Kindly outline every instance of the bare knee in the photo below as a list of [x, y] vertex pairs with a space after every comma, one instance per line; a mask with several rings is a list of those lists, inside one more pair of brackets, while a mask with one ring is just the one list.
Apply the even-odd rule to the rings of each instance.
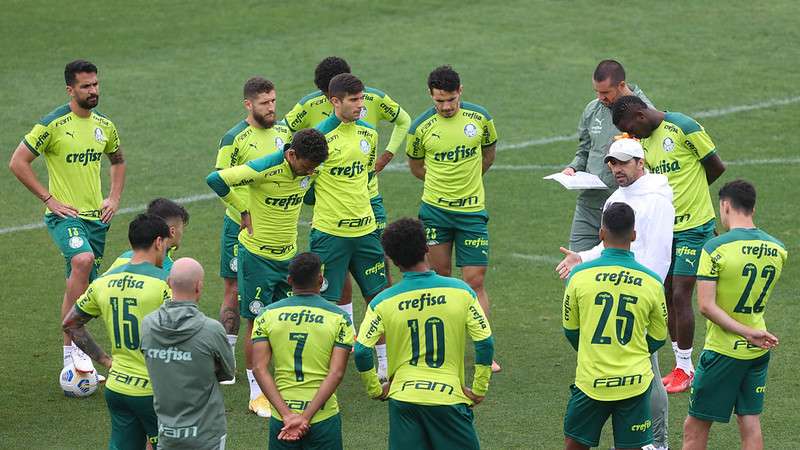
[[76, 255], [71, 258], [70, 262], [71, 268], [73, 272], [82, 273], [89, 273], [92, 269], [95, 262], [95, 258], [93, 254], [88, 252], [84, 252]]

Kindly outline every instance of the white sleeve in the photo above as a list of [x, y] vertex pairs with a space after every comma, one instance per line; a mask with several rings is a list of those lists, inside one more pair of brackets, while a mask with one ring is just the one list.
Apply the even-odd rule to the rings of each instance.
[[591, 261], [600, 257], [603, 249], [604, 251], [604, 246], [603, 242], [601, 242], [591, 249], [585, 251], [577, 252], [581, 258], [582, 262], [586, 262]]
[[642, 228], [637, 229], [637, 238], [632, 249], [635, 254], [635, 258], [643, 265], [656, 273], [664, 280], [668, 272], [671, 261], [674, 215], [674, 206], [663, 197], [658, 196], [656, 201], [649, 203], [647, 219], [641, 222]]

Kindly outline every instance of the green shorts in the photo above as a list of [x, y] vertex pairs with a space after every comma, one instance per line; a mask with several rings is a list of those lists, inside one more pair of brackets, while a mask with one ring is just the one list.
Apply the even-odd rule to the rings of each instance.
[[303, 438], [298, 441], [284, 441], [277, 438], [280, 431], [284, 423], [271, 416], [269, 423], [269, 450], [339, 450], [343, 449], [342, 438], [342, 428], [340, 415], [336, 414], [330, 418], [311, 424], [310, 429]]
[[67, 279], [71, 272], [71, 258], [78, 254], [92, 252], [95, 258], [94, 265], [90, 275], [89, 281], [94, 280], [97, 276], [99, 268], [101, 264], [105, 246], [106, 235], [110, 225], [99, 220], [90, 220], [79, 218], [61, 218], [54, 214], [46, 214], [44, 220], [51, 237], [65, 258], [65, 271]]
[[713, 219], [703, 225], [683, 231], [677, 232], [673, 234], [672, 252], [671, 256], [672, 260], [669, 272], [670, 275], [686, 276], [696, 276], [702, 249], [706, 242], [707, 242], [715, 236], [716, 221]]
[[279, 261], [268, 259], [252, 253], [243, 246], [239, 246], [237, 259], [239, 268], [237, 277], [239, 297], [240, 316], [252, 320], [256, 318], [263, 307], [276, 301], [286, 298], [291, 289], [287, 281], [289, 264], [291, 260]]
[[384, 253], [377, 233], [371, 233], [358, 237], [340, 237], [329, 234], [312, 228], [310, 238], [310, 251], [320, 256], [323, 264], [323, 272], [327, 286], [321, 294], [325, 298], [330, 301], [339, 301], [348, 270], [352, 274], [364, 297], [370, 297], [381, 291], [387, 284], [385, 273]]
[[240, 225], [226, 215], [224, 219], [221, 237], [220, 262], [220, 277], [236, 279], [237, 275], [238, 264], [237, 257], [239, 244], [238, 237], [240, 230]]
[[582, 444], [591, 447], [598, 447], [602, 429], [609, 416], [611, 416], [615, 448], [639, 448], [652, 443], [653, 439], [652, 424], [650, 408], [650, 386], [644, 393], [628, 399], [613, 401], [601, 401], [593, 399], [588, 396], [575, 385], [570, 385], [571, 394], [564, 420], [564, 434]]
[[424, 223], [428, 245], [434, 245], [451, 242], [455, 242], [456, 267], [468, 266], [488, 266], [489, 239], [487, 223], [489, 219], [486, 210], [473, 213], [462, 213], [445, 210], [422, 202], [419, 211], [419, 219]]
[[702, 420], [729, 423], [732, 409], [737, 415], [757, 415], [762, 413], [770, 352], [752, 360], [740, 360], [709, 350], [704, 350], [701, 354], [695, 373], [691, 389], [688, 414]]
[[387, 225], [387, 215], [383, 204], [383, 200], [381, 195], [379, 195], [370, 199], [371, 206], [375, 217], [376, 223], [376, 232], [380, 237]]
[[121, 394], [105, 388], [104, 392], [111, 419], [111, 435], [108, 450], [142, 450], [145, 446], [145, 442], [149, 440], [155, 449], [158, 439], [158, 419], [153, 407], [153, 396], [132, 396]]
[[417, 450], [434, 449], [479, 449], [480, 445], [476, 431], [473, 424], [474, 418], [472, 410], [464, 404], [446, 405], [421, 405], [389, 399], [389, 450], [400, 450], [413, 449]]

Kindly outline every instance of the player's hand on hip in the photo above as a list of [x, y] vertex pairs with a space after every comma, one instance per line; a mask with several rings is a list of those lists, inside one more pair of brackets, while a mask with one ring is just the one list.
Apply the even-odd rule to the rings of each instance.
[[472, 401], [472, 405], [473, 407], [479, 404], [484, 400], [485, 396], [480, 396], [476, 394], [469, 388], [465, 386], [462, 386], [462, 390], [467, 397]]
[[758, 347], [765, 349], [770, 349], [778, 345], [779, 341], [777, 337], [765, 330], [761, 330], [751, 329], [747, 336], [744, 336], [749, 343]]
[[69, 217], [78, 217], [78, 210], [70, 205], [61, 202], [51, 195], [45, 203], [45, 204], [50, 211], [58, 216], [62, 218]]
[[581, 263], [582, 259], [578, 253], [567, 249], [561, 246], [559, 249], [561, 253], [565, 255], [565, 258], [559, 263], [555, 269], [561, 279], [566, 279], [570, 275], [572, 268]]
[[241, 229], [246, 229], [249, 235], [253, 236], [253, 231], [252, 220], [251, 216], [249, 212], [246, 211], [241, 213]]
[[575, 169], [571, 167], [566, 167], [566, 168], [562, 170], [562, 174], [570, 176], [574, 176], [576, 173]]
[[382, 153], [378, 158], [376, 162], [375, 170], [376, 174], [380, 173], [389, 163], [395, 155], [387, 150]]
[[108, 223], [112, 218], [117, 211], [119, 207], [119, 200], [114, 199], [110, 198], [103, 199], [101, 210], [101, 221], [104, 223]]

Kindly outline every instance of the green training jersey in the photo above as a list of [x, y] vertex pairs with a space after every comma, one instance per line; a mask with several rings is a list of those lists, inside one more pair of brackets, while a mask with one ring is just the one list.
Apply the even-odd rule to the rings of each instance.
[[[716, 281], [716, 304], [736, 321], [754, 329], [765, 330], [764, 311], [769, 298], [780, 276], [787, 257], [786, 248], [781, 242], [759, 229], [736, 228], [707, 242], [702, 249], [697, 276], [698, 280], [709, 280]], [[706, 330], [705, 348], [730, 357], [744, 360], [758, 358], [769, 351], [749, 344], [745, 338], [730, 332], [707, 319]]]
[[120, 143], [116, 127], [107, 117], [93, 110], [88, 118], [79, 117], [71, 111], [69, 103], [56, 109], [38, 122], [22, 141], [35, 156], [44, 155], [49, 181], [49, 191], [58, 201], [76, 207], [81, 218], [92, 220], [99, 220], [103, 201], [100, 172], [102, 154], [114, 153], [119, 149]]
[[415, 119], [410, 127], [406, 151], [409, 158], [416, 159], [423, 159], [426, 170], [422, 201], [436, 207], [457, 212], [477, 212], [485, 209], [484, 192], [482, 177], [482, 148], [494, 145], [498, 139], [493, 119], [483, 107], [462, 101], [459, 111], [452, 117], [446, 118], [438, 114], [433, 107]]
[[[290, 130], [294, 132], [304, 128], [311, 128], [330, 117], [333, 113], [333, 106], [325, 94], [318, 90], [302, 98], [285, 117], [285, 121]], [[360, 119], [376, 128], [381, 121], [394, 123], [402, 109], [399, 104], [381, 90], [365, 86], [364, 95], [364, 104], [361, 114]], [[377, 177], [373, 176], [369, 180], [370, 199], [380, 195]], [[372, 164], [368, 169], [368, 173], [374, 173], [376, 159], [374, 155], [371, 159]]]
[[[370, 302], [360, 329], [357, 345], [372, 348], [383, 335], [386, 339], [389, 377], [393, 380], [388, 394], [392, 399], [424, 405], [472, 404], [461, 388], [465, 385], [464, 366], [465, 343], [467, 334], [476, 344], [476, 368], [473, 389], [477, 395], [486, 395], [491, 374], [493, 340], [490, 326], [473, 290], [461, 280], [437, 275], [434, 271], [422, 272], [404, 272], [402, 281], [380, 293]], [[359, 371], [372, 370], [357, 361]]]
[[[269, 259], [281, 261], [291, 259], [297, 252], [297, 227], [304, 196], [309, 189], [318, 172], [307, 176], [296, 176], [284, 156], [284, 152], [276, 152], [244, 164], [211, 173], [207, 180], [210, 187], [227, 203], [231, 205], [238, 214], [242, 211], [249, 211], [253, 229], [252, 236], [245, 228], [239, 233], [238, 240], [250, 252]], [[234, 187], [244, 188], [244, 192], [235, 192]]]
[[148, 263], [127, 264], [105, 274], [91, 283], [88, 289], [77, 301], [75, 307], [78, 312], [85, 315], [102, 318], [112, 345], [111, 354], [113, 361], [105, 387], [117, 393], [132, 396], [147, 396], [153, 393], [143, 355], [140, 348], [141, 332], [141, 323], [146, 315], [158, 309], [166, 298], [170, 298], [170, 291], [165, 280], [168, 274], [160, 268]]
[[680, 113], [667, 112], [664, 119], [649, 137], [641, 140], [645, 155], [645, 165], [652, 173], [663, 174], [667, 177], [674, 194], [675, 219], [674, 232], [682, 231], [700, 226], [715, 218], [715, 213], [712, 203], [705, 171], [702, 162], [715, 153], [715, 145], [702, 126], [691, 118]]
[[[133, 255], [133, 250], [127, 250], [115, 259], [111, 265], [106, 271], [107, 273], [123, 265], [128, 264]], [[170, 271], [174, 262], [173, 257], [174, 252], [174, 248], [168, 249], [166, 254], [161, 267], [168, 275]]]
[[656, 274], [635, 261], [632, 252], [616, 249], [604, 249], [600, 258], [577, 266], [573, 269], [564, 294], [562, 309], [562, 322], [566, 334], [578, 351], [575, 385], [588, 396], [598, 401], [612, 401], [630, 398], [641, 394], [646, 391], [654, 377], [649, 356], [663, 344], [667, 335], [666, 321], [667, 312], [662, 281]]
[[[345, 312], [318, 295], [296, 295], [267, 306], [256, 319], [252, 334], [253, 342], [268, 341], [271, 348], [275, 382], [280, 393], [289, 408], [295, 412], [302, 414], [316, 394], [329, 371], [331, 356], [334, 347], [341, 347], [350, 352], [354, 342], [354, 331], [352, 323]], [[311, 418], [311, 423], [319, 422], [337, 414], [340, 410], [334, 393], [319, 411]], [[273, 409], [273, 415], [276, 419], [281, 420], [278, 410]]]
[[366, 235], [376, 229], [375, 217], [371, 206], [368, 185], [368, 168], [374, 166], [375, 152], [378, 136], [374, 127], [360, 120], [353, 122], [343, 122], [333, 115], [315, 127], [325, 135], [329, 148], [329, 157], [320, 167], [320, 172], [314, 187], [315, 203], [312, 222], [314, 228], [329, 234], [341, 237], [357, 237]]
[[[285, 125], [278, 123], [267, 129], [252, 127], [246, 120], [242, 120], [225, 134], [220, 142], [215, 167], [218, 170], [234, 167], [284, 149], [284, 144], [291, 142], [292, 135]], [[226, 214], [239, 225], [241, 215], [231, 205], [227, 205]], [[245, 196], [245, 187], [238, 186], [233, 189]]]

